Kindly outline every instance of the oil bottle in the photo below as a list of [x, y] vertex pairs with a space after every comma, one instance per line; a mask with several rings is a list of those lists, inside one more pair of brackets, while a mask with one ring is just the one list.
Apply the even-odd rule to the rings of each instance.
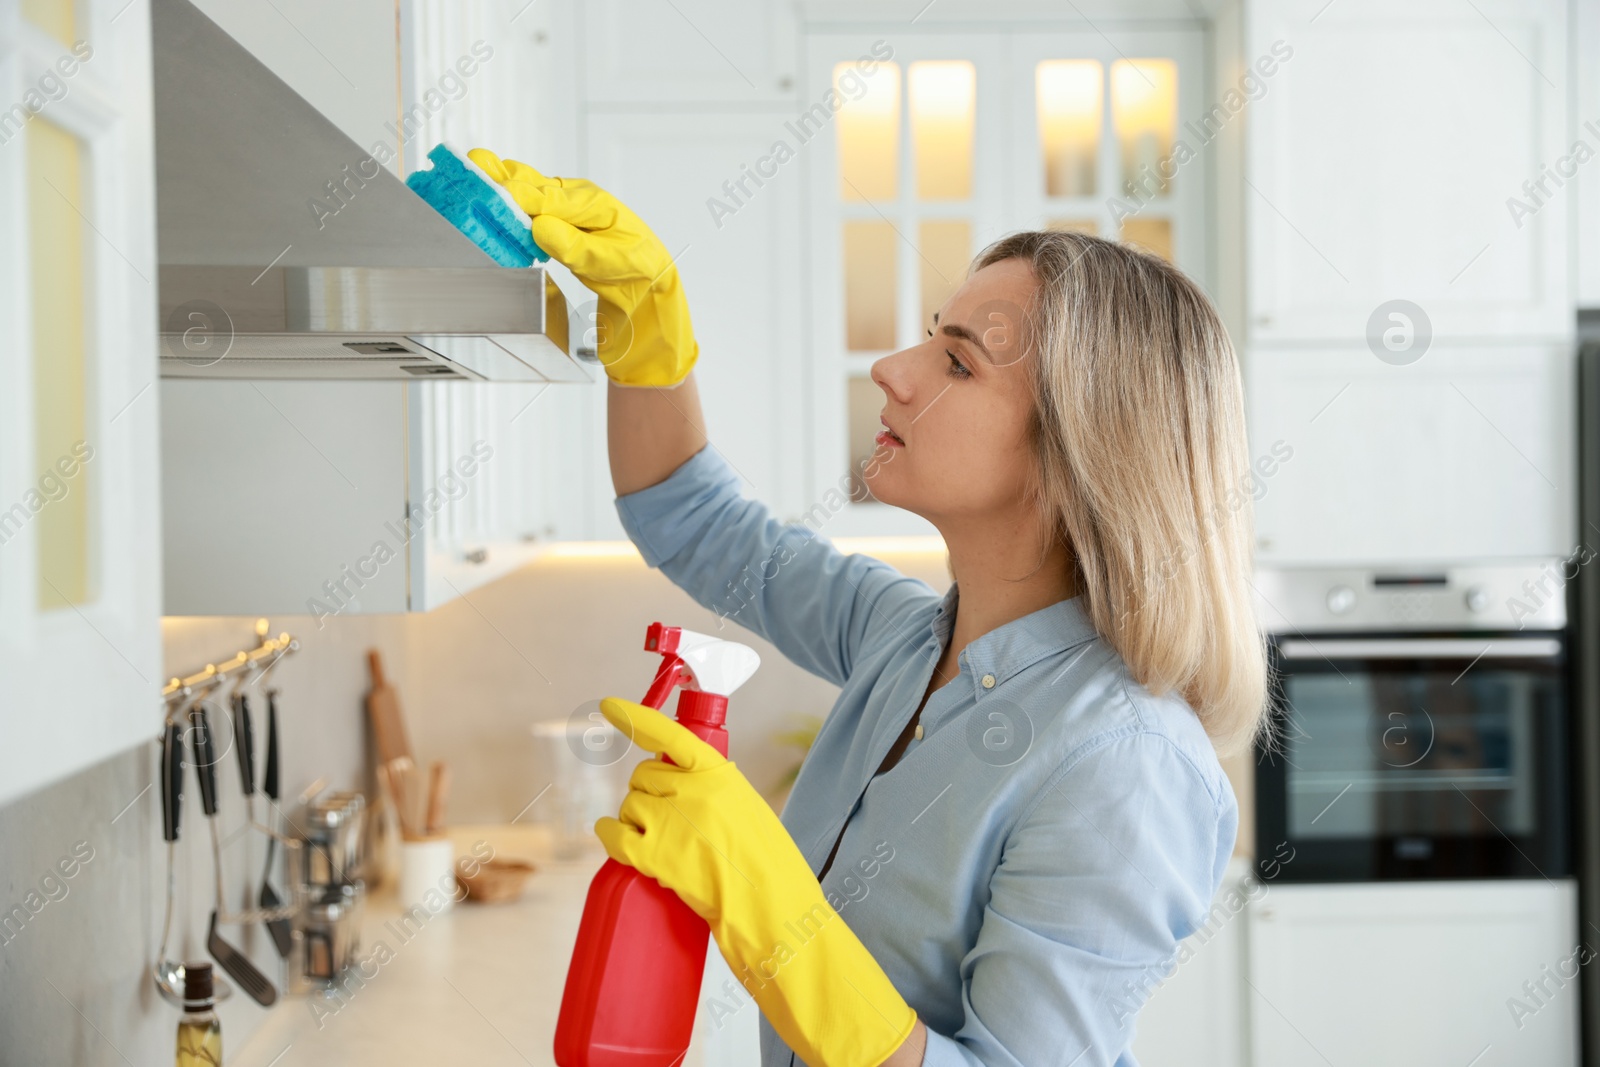
[[188, 962], [184, 968], [183, 1014], [179, 1022], [177, 1033], [176, 1067], [222, 1067], [222, 1038], [220, 1024], [214, 1010], [212, 965], [208, 962]]

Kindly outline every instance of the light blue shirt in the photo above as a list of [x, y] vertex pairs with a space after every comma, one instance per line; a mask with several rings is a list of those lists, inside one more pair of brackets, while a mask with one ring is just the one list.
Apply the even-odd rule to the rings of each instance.
[[[754, 631], [799, 665], [842, 689], [806, 758], [780, 817], [815, 873], [845, 828], [834, 862], [822, 884], [828, 898], [929, 1029], [924, 1065], [1132, 1065], [1133, 1014], [1171, 970], [1178, 942], [1203, 924], [1235, 842], [1237, 802], [1192, 708], [1176, 695], [1154, 696], [1133, 679], [1121, 656], [1094, 629], [1079, 596], [1053, 604], [984, 634], [960, 652], [960, 675], [930, 695], [922, 715], [923, 734], [883, 776], [873, 775], [918, 705], [954, 624], [958, 589], [941, 594], [870, 556], [843, 554], [803, 523], [783, 524], [761, 503], [743, 498], [737, 474], [708, 446], [659, 484], [616, 499], [622, 524], [644, 557], [704, 606]], [[761, 1041], [763, 1067], [799, 1062], [763, 1017]]]

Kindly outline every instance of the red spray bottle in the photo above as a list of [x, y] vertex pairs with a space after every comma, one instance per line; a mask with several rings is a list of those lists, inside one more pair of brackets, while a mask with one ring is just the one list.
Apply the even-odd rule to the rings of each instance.
[[[555, 1061], [561, 1067], [667, 1067], [680, 1063], [689, 1045], [709, 939], [708, 925], [670, 890], [631, 867], [608, 859], [591, 883], [567, 977], [554, 1042]], [[664, 658], [642, 703], [659, 710], [674, 688], [680, 689], [676, 720], [726, 756], [729, 738], [724, 725], [728, 696], [759, 667], [759, 656], [749, 647], [655, 622], [648, 629], [644, 648]]]

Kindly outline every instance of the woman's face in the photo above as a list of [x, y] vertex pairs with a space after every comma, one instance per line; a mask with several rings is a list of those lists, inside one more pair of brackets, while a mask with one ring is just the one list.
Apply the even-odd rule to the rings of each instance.
[[968, 278], [944, 305], [924, 342], [876, 361], [871, 376], [886, 395], [881, 417], [886, 428], [878, 437], [874, 455], [862, 473], [874, 498], [919, 514], [935, 524], [1013, 512], [1034, 477], [1034, 447], [1028, 432], [1035, 403], [1021, 325], [1023, 311], [1034, 301], [1038, 284], [1029, 263], [1015, 257], [986, 266]]

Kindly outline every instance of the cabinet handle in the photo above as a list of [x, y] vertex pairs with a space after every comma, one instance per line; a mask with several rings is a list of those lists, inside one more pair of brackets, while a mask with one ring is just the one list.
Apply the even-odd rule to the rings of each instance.
[[465, 551], [462, 557], [464, 562], [476, 565], [480, 565], [486, 562], [489, 554], [486, 548], [480, 547]]

